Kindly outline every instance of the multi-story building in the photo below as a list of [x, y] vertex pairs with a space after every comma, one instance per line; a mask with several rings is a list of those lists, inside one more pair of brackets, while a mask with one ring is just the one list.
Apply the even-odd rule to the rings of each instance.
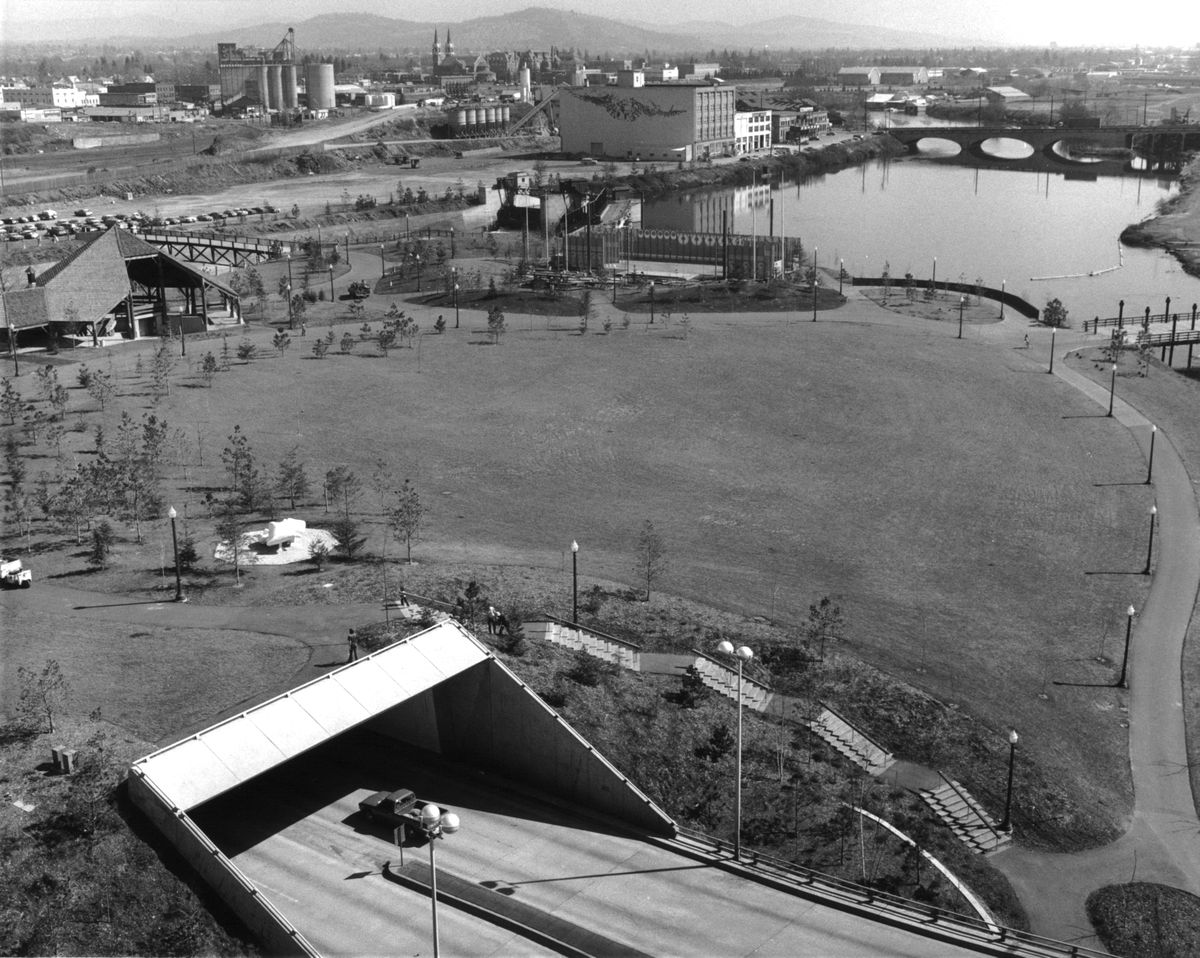
[[735, 150], [738, 154], [753, 153], [770, 148], [772, 140], [772, 114], [770, 110], [760, 111], [739, 111], [734, 114]]
[[735, 114], [736, 92], [733, 87], [690, 81], [647, 84], [641, 71], [620, 71], [617, 86], [564, 88], [560, 97], [559, 124], [563, 152], [603, 157], [684, 161], [734, 153], [735, 144]]

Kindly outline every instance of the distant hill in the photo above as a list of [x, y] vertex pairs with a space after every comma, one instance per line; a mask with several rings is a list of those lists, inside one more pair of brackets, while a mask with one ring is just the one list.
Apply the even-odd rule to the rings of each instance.
[[844, 24], [800, 16], [785, 16], [755, 23], [735, 25], [710, 21], [682, 23], [671, 29], [548, 8], [530, 7], [519, 11], [458, 22], [401, 20], [367, 13], [324, 14], [293, 23], [277, 21], [193, 33], [195, 22], [152, 17], [58, 23], [53, 30], [35, 29], [16, 22], [7, 25], [5, 43], [59, 42], [145, 42], [152, 40], [178, 48], [215, 48], [217, 41], [272, 48], [292, 26], [296, 31], [297, 47], [303, 52], [425, 52], [430, 46], [435, 28], [443, 40], [449, 27], [458, 55], [503, 49], [579, 48], [592, 56], [645, 54], [675, 57], [717, 50], [768, 46], [773, 49], [870, 48], [920, 48], [963, 43], [943, 36], [876, 26]]

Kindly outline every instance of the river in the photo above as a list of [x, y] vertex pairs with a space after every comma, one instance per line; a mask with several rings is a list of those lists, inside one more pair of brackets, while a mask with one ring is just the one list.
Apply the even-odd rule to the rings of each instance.
[[667, 196], [644, 205], [643, 224], [647, 228], [719, 231], [724, 210], [736, 232], [766, 234], [773, 209], [774, 231], [800, 237], [810, 262], [815, 247], [819, 265], [835, 271], [840, 260], [853, 275], [880, 276], [885, 268], [898, 280], [910, 272], [920, 280], [936, 279], [1002, 286], [1040, 308], [1051, 298], [1059, 298], [1068, 309], [1072, 326], [1095, 316], [1115, 316], [1123, 299], [1125, 316], [1140, 315], [1148, 305], [1158, 314], [1170, 295], [1173, 312], [1188, 312], [1200, 298], [1200, 280], [1186, 275], [1173, 258], [1160, 251], [1120, 246], [1118, 238], [1122, 229], [1153, 214], [1157, 204], [1178, 189], [1177, 180], [1146, 174], [1105, 175], [985, 168], [926, 156], [884, 160], [784, 185], [713, 189]]

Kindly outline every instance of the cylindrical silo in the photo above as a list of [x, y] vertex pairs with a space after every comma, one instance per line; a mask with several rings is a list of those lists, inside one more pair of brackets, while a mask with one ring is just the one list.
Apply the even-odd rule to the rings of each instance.
[[464, 108], [455, 109], [452, 124], [457, 132], [461, 132], [466, 123], [466, 112]]
[[258, 99], [265, 110], [268, 106], [269, 102], [269, 84], [268, 69], [266, 64], [260, 64], [254, 69], [257, 86]]
[[477, 122], [477, 110], [473, 107], [468, 107], [465, 111], [465, 127], [470, 128], [475, 126]]
[[504, 127], [507, 128], [510, 122], [510, 107], [507, 105], [501, 107], [501, 122]]
[[270, 64], [268, 70], [269, 108], [275, 110], [283, 110], [283, 67], [279, 64]]
[[295, 64], [284, 64], [282, 71], [283, 109], [294, 109], [298, 106], [297, 87], [297, 74]]
[[495, 126], [497, 117], [497, 111], [495, 107], [488, 107], [485, 109], [486, 119], [486, 126], [490, 128]]
[[307, 89], [308, 105], [310, 110], [331, 109], [335, 106], [334, 67], [332, 63], [311, 63], [306, 65], [305, 72]]

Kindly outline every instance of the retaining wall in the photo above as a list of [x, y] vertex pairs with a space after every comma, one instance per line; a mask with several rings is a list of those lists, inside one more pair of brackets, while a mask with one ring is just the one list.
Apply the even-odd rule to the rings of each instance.
[[127, 778], [130, 797], [134, 803], [172, 844], [205, 881], [238, 916], [271, 954], [286, 955], [318, 956], [319, 952], [304, 937], [260, 892], [256, 886], [220, 851], [182, 810], [170, 808], [168, 802], [135, 767]]

